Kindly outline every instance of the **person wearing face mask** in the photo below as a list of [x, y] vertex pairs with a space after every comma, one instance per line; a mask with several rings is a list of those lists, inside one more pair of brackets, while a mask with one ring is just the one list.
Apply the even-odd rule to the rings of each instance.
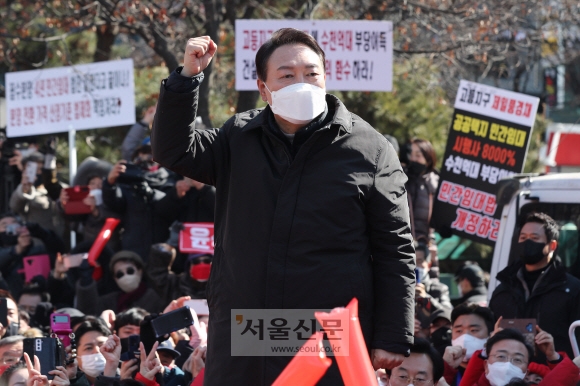
[[469, 304], [463, 304], [453, 309], [451, 316], [451, 346], [446, 347], [443, 357], [445, 364], [445, 380], [452, 386], [458, 386], [462, 379], [469, 360], [477, 350], [482, 350], [494, 326], [494, 318], [491, 309], [473, 303]]
[[[413, 342], [413, 316], [415, 292], [414, 257], [404, 173], [392, 145], [369, 124], [354, 114], [336, 97], [326, 92], [326, 58], [323, 50], [312, 36], [298, 29], [283, 28], [275, 32], [256, 52], [257, 88], [267, 107], [238, 113], [220, 128], [197, 130], [194, 125], [203, 73], [217, 51], [217, 45], [207, 36], [189, 39], [185, 50], [184, 64], [162, 81], [151, 137], [154, 160], [185, 177], [216, 187], [215, 250], [206, 293], [210, 310], [209, 331], [205, 380], [209, 384], [233, 384], [264, 385], [273, 383], [292, 358], [283, 356], [231, 357], [231, 309], [333, 308], [346, 306], [354, 297], [358, 299], [361, 328], [375, 368], [393, 368], [403, 361]], [[331, 366], [319, 383], [323, 386], [342, 384], [337, 366]]]
[[121, 246], [123, 250], [133, 251], [146, 260], [148, 256], [149, 248], [154, 243], [165, 241], [169, 236], [169, 223], [156, 214], [156, 206], [175, 185], [175, 174], [152, 160], [151, 145], [144, 145], [136, 149], [130, 161], [122, 160], [118, 161], [110, 171], [102, 186], [102, 198], [105, 207], [122, 220], [122, 227]]
[[[98, 296], [97, 285], [93, 279], [88, 284], [83, 281], [84, 275], [77, 283], [76, 289], [77, 297], [77, 308], [82, 312], [86, 314], [99, 315], [105, 310], [111, 310], [116, 313], [124, 311], [133, 307], [140, 307], [151, 313], [157, 313], [163, 310], [166, 303], [159, 297], [155, 291], [148, 287], [145, 280], [143, 280], [143, 273], [144, 265], [142, 260], [136, 253], [129, 251], [120, 251], [113, 255], [109, 264], [110, 272], [120, 290], [112, 292], [102, 296]], [[92, 272], [90, 267], [84, 268]]]
[[439, 177], [438, 172], [435, 167], [437, 161], [435, 151], [431, 143], [427, 140], [416, 138], [412, 140], [411, 139], [405, 171], [409, 179], [405, 185], [407, 190], [411, 222], [411, 228], [413, 235], [416, 240], [426, 240], [433, 253], [432, 276], [438, 277], [438, 262], [436, 256], [436, 246], [435, 242], [434, 231], [429, 225], [431, 217], [433, 205], [433, 197], [437, 189], [439, 181]]
[[485, 283], [485, 278], [483, 270], [475, 263], [467, 262], [458, 269], [455, 275], [455, 280], [458, 286], [459, 293], [461, 297], [450, 301], [455, 306], [465, 303], [476, 303], [483, 307], [487, 307], [487, 296], [488, 292]]
[[192, 254], [188, 255], [183, 272], [178, 274], [171, 270], [176, 254], [176, 249], [167, 244], [156, 244], [151, 247], [149, 260], [147, 267], [147, 275], [152, 286], [161, 298], [167, 303], [184, 296], [189, 296], [193, 299], [206, 299], [206, 290], [207, 282], [209, 278], [212, 264], [212, 254]]
[[[506, 319], [521, 318], [535, 318], [538, 326], [553, 336], [557, 350], [566, 352], [569, 356], [573, 356], [568, 330], [571, 323], [580, 319], [580, 280], [567, 273], [566, 268], [556, 253], [558, 244], [559, 228], [555, 221], [545, 213], [532, 213], [522, 221], [517, 244], [512, 248], [513, 254], [512, 263], [498, 273], [497, 280], [501, 283], [493, 292], [489, 305], [495, 316]], [[580, 330], [576, 330], [576, 337], [580, 340]], [[540, 355], [537, 359], [543, 362], [545, 358]]]
[[64, 219], [68, 221], [71, 229], [76, 231], [80, 236], [76, 241], [92, 240], [96, 239], [107, 218], [117, 216], [105, 206], [102, 199], [102, 192], [103, 176], [99, 174], [89, 174], [84, 185], [89, 188], [89, 195], [83, 199], [83, 203], [90, 207], [90, 214], [70, 215], [65, 213], [65, 209], [70, 200], [66, 190], [62, 188], [57, 205], [59, 211]]
[[557, 365], [543, 366], [546, 370], [541, 370], [542, 378], [531, 377], [532, 373], [538, 371], [539, 366], [530, 360], [534, 354], [533, 348], [527, 344], [526, 339], [519, 331], [512, 329], [498, 330], [486, 343], [486, 352], [477, 351], [469, 362], [465, 375], [461, 382], [460, 386], [503, 386], [530, 385], [551, 386], [555, 385], [562, 386], [575, 386], [580, 378], [578, 366], [564, 354]]

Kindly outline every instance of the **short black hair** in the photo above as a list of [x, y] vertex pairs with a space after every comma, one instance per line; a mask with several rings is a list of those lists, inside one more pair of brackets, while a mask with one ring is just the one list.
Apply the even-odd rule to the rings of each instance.
[[424, 253], [424, 257], [425, 261], [430, 262], [431, 258], [430, 251], [427, 243], [423, 238], [419, 239], [414, 242], [414, 246], [416, 251], [421, 251]]
[[119, 329], [127, 325], [131, 325], [140, 326], [141, 322], [149, 313], [144, 309], [138, 307], [134, 307], [116, 315], [116, 319], [114, 323], [114, 328], [118, 334]]
[[286, 45], [300, 44], [308, 47], [320, 57], [324, 70], [326, 70], [325, 55], [323, 50], [312, 36], [305, 32], [294, 28], [283, 28], [274, 32], [269, 40], [266, 41], [258, 50], [255, 59], [257, 78], [265, 82], [267, 79], [267, 65], [270, 57], [275, 50], [280, 47]]
[[[421, 338], [416, 337], [413, 344], [410, 349], [411, 353], [423, 354], [427, 355], [430, 359], [432, 363], [433, 367], [433, 379], [435, 383], [443, 376], [444, 372], [444, 363], [443, 359], [441, 355], [431, 344], [427, 339]], [[391, 370], [386, 369], [386, 372], [389, 377], [391, 376]]]
[[540, 212], [535, 212], [528, 215], [523, 221], [520, 225], [520, 230], [526, 224], [532, 222], [542, 224], [547, 238], [548, 242], [554, 240], [558, 240], [559, 234], [559, 227], [557, 223], [548, 215], [544, 213]]
[[494, 317], [493, 313], [490, 308], [481, 306], [475, 303], [462, 303], [454, 308], [451, 314], [452, 327], [454, 323], [460, 316], [473, 314], [479, 316], [484, 319], [484, 321], [488, 330], [488, 336], [494, 329]]
[[522, 333], [514, 329], [509, 328], [500, 331], [496, 333], [486, 341], [486, 351], [488, 356], [491, 353], [493, 346], [497, 343], [503, 340], [515, 340], [522, 343], [526, 347], [528, 354], [528, 363], [533, 358], [534, 354], [534, 349], [527, 343], [525, 338]]
[[103, 336], [107, 336], [111, 335], [111, 332], [102, 319], [95, 317], [87, 317], [86, 320], [81, 323], [74, 332], [75, 336], [75, 340], [77, 345], [78, 346], [83, 335], [89, 332], [93, 331], [100, 332]]

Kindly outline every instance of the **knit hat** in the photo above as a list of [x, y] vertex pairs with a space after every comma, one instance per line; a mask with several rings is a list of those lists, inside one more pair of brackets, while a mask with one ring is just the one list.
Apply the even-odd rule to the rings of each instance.
[[109, 266], [110, 271], [113, 272], [113, 268], [115, 264], [119, 261], [128, 261], [134, 263], [138, 269], [143, 269], [144, 264], [142, 258], [136, 253], [128, 250], [124, 250], [118, 252], [114, 254], [110, 261]]

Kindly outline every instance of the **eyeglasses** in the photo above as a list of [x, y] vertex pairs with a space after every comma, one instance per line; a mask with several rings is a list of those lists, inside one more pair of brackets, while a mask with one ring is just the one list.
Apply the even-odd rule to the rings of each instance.
[[407, 376], [391, 376], [390, 381], [391, 384], [395, 386], [406, 386], [412, 383], [413, 385], [418, 386], [427, 386], [429, 385], [434, 381], [421, 378], [411, 378]]
[[493, 357], [498, 362], [511, 362], [513, 365], [518, 366], [527, 365], [528, 363], [524, 360], [522, 356], [509, 357], [507, 354], [500, 353], [498, 354], [489, 355], [489, 357]]
[[115, 274], [115, 278], [118, 279], [122, 278], [125, 274], [130, 275], [134, 275], [136, 271], [135, 270], [133, 267], [129, 267], [126, 272], [124, 272], [121, 270], [117, 271]]

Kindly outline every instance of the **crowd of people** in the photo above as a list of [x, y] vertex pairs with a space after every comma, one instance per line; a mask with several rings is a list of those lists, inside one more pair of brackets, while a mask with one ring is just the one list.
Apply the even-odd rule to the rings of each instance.
[[[1, 386], [34, 381], [45, 384], [49, 381], [40, 373], [35, 359], [23, 354], [23, 339], [50, 335], [50, 316], [52, 312], [68, 313], [74, 333], [74, 351], [68, 346], [68, 364], [53, 371], [50, 383], [57, 385], [102, 385], [131, 380], [150, 386], [161, 384], [176, 386], [202, 381], [206, 347], [208, 315], [196, 315], [194, 326], [174, 333], [166, 340], [155, 344], [148, 353], [141, 344], [139, 361], [135, 358], [121, 361], [121, 341], [148, 329], [152, 318], [182, 306], [187, 299], [205, 299], [205, 287], [211, 267], [211, 254], [182, 254], [178, 246], [179, 231], [185, 222], [214, 222], [215, 188], [181, 177], [154, 163], [146, 136], [151, 117], [146, 113], [146, 120], [132, 127], [123, 146], [123, 152], [133, 152], [130, 161], [121, 160], [107, 169], [88, 166], [78, 185], [87, 186], [90, 193], [81, 202], [91, 209], [82, 214], [70, 214], [67, 208], [72, 202], [66, 185], [58, 180], [52, 139], [41, 147], [33, 143], [23, 151], [16, 150], [6, 166], [21, 177], [11, 196], [8, 210], [0, 216], [0, 297], [6, 299], [7, 315], [0, 332]], [[429, 226], [432, 204], [438, 181], [435, 153], [428, 140], [415, 139], [401, 147], [401, 161], [408, 178], [407, 188], [416, 257], [416, 279], [415, 342], [410, 356], [394, 369], [376, 371], [380, 385], [506, 385], [577, 385], [580, 359], [573, 359], [566, 326], [580, 317], [577, 311], [580, 281], [568, 275], [555, 254], [558, 235], [557, 225], [547, 215], [535, 214], [522, 223], [518, 251], [521, 261], [498, 274], [501, 282], [488, 303], [485, 272], [475, 263], [465, 263], [455, 275], [461, 298], [450, 299], [448, 287], [440, 281], [434, 232]], [[119, 218], [122, 224], [97, 260], [104, 274], [96, 281], [93, 268], [84, 257], [80, 264], [71, 263], [71, 256], [86, 256], [106, 219]], [[532, 340], [515, 330], [501, 328], [501, 319], [532, 318], [537, 322]], [[25, 258], [48, 255], [50, 271], [31, 277], [25, 274]], [[70, 230], [76, 230], [78, 243], [71, 249], [67, 236]], [[32, 179], [26, 166], [35, 162], [36, 177]], [[391, 137], [387, 137], [398, 152], [400, 145]]]

